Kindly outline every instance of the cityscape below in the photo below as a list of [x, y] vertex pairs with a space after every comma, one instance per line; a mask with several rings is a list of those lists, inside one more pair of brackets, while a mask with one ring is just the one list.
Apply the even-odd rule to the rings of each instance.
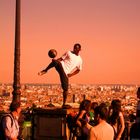
[[[79, 103], [85, 98], [90, 100], [93, 102], [101, 103], [104, 102], [109, 105], [113, 99], [120, 99], [122, 103], [122, 107], [125, 113], [133, 113], [133, 115], [136, 111], [136, 106], [137, 102], [136, 91], [138, 87], [138, 85], [127, 85], [111, 84], [113, 85], [107, 84], [98, 85], [86, 84], [70, 84], [69, 87], [69, 92], [67, 101], [70, 105], [72, 102], [74, 107], [78, 107]], [[32, 84], [28, 83], [26, 84], [21, 84], [21, 105], [23, 109], [29, 108], [33, 106], [34, 104], [36, 107], [43, 108], [47, 108], [50, 103], [56, 106], [57, 107], [61, 107], [63, 98], [62, 94], [62, 90], [60, 84]], [[0, 84], [0, 110], [3, 111], [7, 111], [12, 100], [12, 94], [13, 88], [12, 84]]]

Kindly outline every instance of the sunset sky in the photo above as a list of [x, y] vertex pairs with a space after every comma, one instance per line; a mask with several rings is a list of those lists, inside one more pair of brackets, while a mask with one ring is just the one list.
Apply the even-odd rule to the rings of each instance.
[[[48, 50], [52, 48], [57, 49], [59, 58], [66, 50], [72, 50], [74, 44], [78, 42], [83, 47], [80, 53], [83, 60], [83, 69], [79, 74], [71, 78], [70, 79], [70, 83], [93, 84], [140, 84], [140, 0], [21, 0], [21, 58], [21, 74], [20, 78], [22, 83], [59, 83], [59, 77], [55, 69], [50, 70], [48, 73], [42, 76], [38, 76], [37, 74], [40, 70], [44, 69], [51, 60], [48, 56]], [[15, 0], [0, 0], [0, 83], [12, 83], [13, 81], [14, 53], [15, 23]]]

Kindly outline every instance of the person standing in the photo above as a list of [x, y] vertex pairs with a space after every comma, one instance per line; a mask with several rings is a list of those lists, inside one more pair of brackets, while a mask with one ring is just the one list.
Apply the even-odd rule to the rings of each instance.
[[138, 87], [137, 91], [136, 95], [137, 93], [137, 99], [138, 99], [136, 111], [136, 122], [139, 123], [140, 123], [140, 87]]
[[115, 135], [114, 140], [118, 140], [122, 139], [123, 134], [125, 127], [125, 122], [123, 112], [121, 108], [121, 101], [118, 99], [114, 99], [113, 101], [112, 99], [111, 105], [109, 111], [110, 112], [109, 115], [109, 122], [112, 126], [114, 130]]
[[101, 105], [97, 106], [94, 110], [95, 115], [95, 119], [96, 125], [95, 126], [91, 126], [91, 125], [87, 123], [86, 126], [89, 130], [89, 135], [88, 140], [113, 140], [114, 136], [114, 131], [112, 126], [108, 123], [107, 122], [108, 110], [105, 106]]
[[91, 106], [91, 101], [87, 99], [84, 100], [80, 103], [79, 110], [77, 117], [76, 123], [79, 128], [81, 132], [81, 133], [78, 137], [77, 135], [77, 140], [87, 140], [89, 134], [89, 130], [85, 127], [81, 121], [86, 122], [84, 123], [89, 123], [90, 119], [89, 113]]
[[135, 123], [133, 123], [130, 129], [130, 140], [135, 140], [133, 139], [138, 140], [140, 140], [140, 87], [138, 87], [137, 92], [136, 91], [138, 101], [136, 109], [136, 119]]
[[55, 68], [59, 75], [60, 76], [61, 86], [63, 90], [63, 103], [62, 108], [70, 108], [70, 106], [68, 105], [66, 105], [66, 103], [68, 92], [69, 81], [69, 77], [73, 76], [79, 73], [82, 68], [82, 59], [80, 55], [79, 54], [80, 50], [81, 52], [81, 45], [78, 43], [76, 43], [76, 45], [75, 43], [72, 51], [68, 51], [61, 57], [57, 59], [52, 59], [52, 62], [43, 70], [38, 73], [38, 75], [42, 75], [46, 73], [50, 69], [54, 67], [55, 67]]
[[18, 102], [12, 102], [10, 105], [10, 113], [8, 113], [4, 116], [3, 116], [1, 120], [2, 130], [3, 136], [2, 136], [3, 138], [1, 139], [6, 140], [18, 140], [19, 130], [18, 118], [19, 118], [21, 110], [20, 103]]

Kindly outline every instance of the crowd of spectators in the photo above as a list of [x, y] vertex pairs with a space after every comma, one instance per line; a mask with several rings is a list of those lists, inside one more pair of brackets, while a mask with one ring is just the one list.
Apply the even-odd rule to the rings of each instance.
[[[125, 112], [122, 108], [121, 100], [117, 99], [113, 99], [109, 106], [106, 102], [102, 101], [102, 103], [93, 102], [93, 104], [90, 100], [86, 99], [85, 99], [80, 103], [79, 110], [77, 117], [77, 121], [74, 123], [76, 123], [78, 128], [80, 127], [81, 134], [80, 136], [76, 136], [77, 138], [77, 140], [109, 140], [128, 140], [128, 139], [132, 140], [134, 139], [139, 140], [140, 138], [140, 132], [139, 134], [140, 129], [140, 125], [139, 118], [140, 114], [139, 110], [140, 88], [140, 87], [139, 87], [136, 92], [136, 95], [138, 100], [137, 105], [135, 109], [136, 111], [136, 115], [134, 120], [133, 118], [133, 121], [129, 118], [126, 122], [125, 117]], [[73, 136], [74, 138], [75, 132], [74, 134], [70, 136]], [[91, 122], [90, 124], [91, 119], [92, 118], [92, 124]], [[128, 121], [129, 119], [129, 124], [131, 125], [128, 125]], [[91, 116], [91, 111], [92, 113], [92, 117]], [[93, 109], [93, 105], [95, 105], [94, 107]]]

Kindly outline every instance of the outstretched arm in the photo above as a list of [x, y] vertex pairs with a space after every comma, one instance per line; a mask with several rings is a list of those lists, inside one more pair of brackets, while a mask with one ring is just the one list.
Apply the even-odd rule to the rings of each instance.
[[75, 75], [79, 73], [80, 71], [81, 70], [77, 69], [75, 71], [69, 74], [68, 73], [68, 77], [74, 76]]

